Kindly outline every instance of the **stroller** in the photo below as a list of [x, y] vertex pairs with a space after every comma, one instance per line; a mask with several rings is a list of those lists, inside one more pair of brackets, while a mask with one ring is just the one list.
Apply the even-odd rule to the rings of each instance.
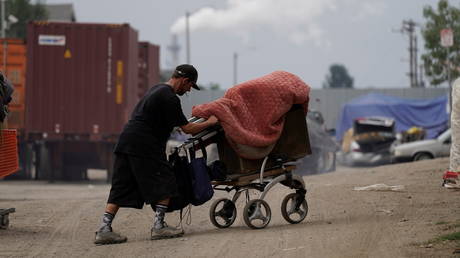
[[[305, 115], [300, 105], [294, 105], [286, 115], [284, 127], [280, 137], [269, 154], [262, 159], [252, 160], [242, 158], [236, 154], [225, 138], [222, 127], [215, 127], [205, 130], [184, 142], [181, 146], [188, 151], [195, 151], [194, 145], [202, 144], [206, 146], [213, 143], [217, 144], [219, 160], [225, 164], [226, 174], [224, 178], [215, 179], [211, 183], [215, 190], [224, 191], [231, 194], [230, 198], [221, 198], [214, 201], [210, 208], [209, 214], [212, 224], [219, 228], [227, 228], [233, 224], [237, 215], [236, 202], [243, 193], [246, 197], [246, 204], [243, 210], [243, 216], [245, 224], [252, 229], [258, 229], [265, 228], [271, 221], [271, 208], [264, 199], [268, 192], [279, 183], [294, 190], [283, 199], [281, 206], [282, 217], [288, 222], [294, 224], [302, 222], [308, 214], [308, 205], [305, 196], [307, 192], [304, 181], [301, 176], [291, 173], [296, 167], [296, 161], [311, 153]], [[250, 200], [249, 192], [252, 188], [260, 193], [259, 198]], [[189, 122], [199, 122], [203, 120], [192, 116]]]

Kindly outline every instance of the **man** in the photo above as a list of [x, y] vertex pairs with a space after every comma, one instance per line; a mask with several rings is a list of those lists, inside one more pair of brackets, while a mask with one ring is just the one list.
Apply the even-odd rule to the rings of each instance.
[[216, 117], [212, 116], [203, 123], [189, 123], [182, 112], [180, 100], [176, 95], [183, 95], [192, 88], [200, 90], [196, 83], [198, 75], [197, 71], [192, 65], [184, 64], [177, 67], [169, 81], [163, 84], [156, 85], [149, 90], [136, 106], [129, 121], [124, 128], [115, 149], [114, 173], [112, 179], [112, 186], [101, 225], [96, 234], [94, 244], [110, 244], [127, 242], [127, 238], [112, 231], [111, 225], [119, 207], [125, 207], [141, 209], [145, 203], [150, 204], [155, 213], [154, 225], [151, 230], [151, 239], [178, 237], [183, 234], [183, 230], [167, 226], [164, 220], [165, 214], [171, 197], [177, 194], [177, 188], [173, 171], [167, 162], [165, 151], [167, 141], [174, 127], [178, 126], [187, 134], [195, 134], [210, 126], [215, 125], [218, 121]]

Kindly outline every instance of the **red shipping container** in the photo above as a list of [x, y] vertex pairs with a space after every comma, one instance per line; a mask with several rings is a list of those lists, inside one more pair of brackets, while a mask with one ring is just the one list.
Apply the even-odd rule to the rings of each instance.
[[141, 98], [149, 88], [156, 84], [160, 83], [160, 65], [159, 63], [160, 47], [156, 45], [152, 44], [148, 42], [140, 42], [139, 45], [139, 87], [138, 96]]
[[[26, 45], [23, 39], [0, 39], [0, 65], [2, 72], [4, 72], [6, 76], [12, 83], [14, 87], [13, 99], [9, 106], [9, 110], [10, 112], [7, 118], [7, 122], [8, 128], [18, 129], [20, 133], [24, 127], [24, 115], [25, 93], [26, 62]], [[3, 55], [5, 51], [6, 56]]]
[[28, 58], [27, 63], [26, 120], [26, 133], [30, 136], [41, 136], [51, 139], [73, 138], [108, 139], [120, 133], [138, 99], [138, 33], [127, 24], [98, 24], [43, 22], [32, 22], [28, 24], [27, 41], [27, 48]]

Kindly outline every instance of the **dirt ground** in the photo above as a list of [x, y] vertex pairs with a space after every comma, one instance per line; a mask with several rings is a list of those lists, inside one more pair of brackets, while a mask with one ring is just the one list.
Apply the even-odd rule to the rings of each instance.
[[[280, 185], [272, 189], [266, 198], [272, 210], [272, 220], [265, 229], [255, 230], [247, 228], [241, 215], [245, 200], [241, 197], [237, 204], [239, 214], [234, 224], [228, 229], [217, 229], [210, 223], [208, 214], [211, 201], [199, 207], [193, 207], [191, 225], [185, 225], [186, 234], [183, 238], [151, 241], [149, 236], [153, 215], [149, 206], [141, 210], [121, 209], [114, 223], [114, 229], [128, 236], [128, 243], [106, 246], [95, 246], [92, 241], [103, 210], [109, 187], [100, 180], [81, 183], [53, 183], [30, 181], [0, 181], [0, 208], [16, 208], [16, 212], [10, 215], [10, 227], [6, 230], [0, 230], [0, 257], [197, 257], [459, 257], [452, 252], [460, 246], [459, 241], [431, 241], [442, 235], [460, 231], [460, 191], [441, 188], [441, 176], [448, 166], [448, 158], [440, 159], [368, 168], [340, 168], [334, 173], [304, 177], [308, 191], [307, 196], [309, 211], [307, 218], [301, 224], [289, 224], [283, 218], [280, 211], [282, 199], [292, 190]], [[399, 192], [389, 191], [354, 191], [354, 187], [378, 184], [403, 185], [405, 189]], [[173, 225], [178, 223], [177, 212], [167, 216], [167, 221]], [[228, 196], [227, 192], [218, 192], [213, 199]], [[257, 192], [252, 192], [253, 199], [257, 197]]]

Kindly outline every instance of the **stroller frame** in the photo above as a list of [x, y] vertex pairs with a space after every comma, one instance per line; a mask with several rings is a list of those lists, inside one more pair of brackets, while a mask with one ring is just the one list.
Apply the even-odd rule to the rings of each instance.
[[[292, 224], [296, 224], [302, 222], [308, 214], [308, 204], [305, 198], [307, 192], [303, 178], [291, 172], [296, 168], [296, 162], [287, 162], [280, 157], [275, 159], [275, 165], [269, 168], [265, 168], [271, 155], [269, 155], [264, 158], [261, 166], [258, 172], [247, 174], [228, 175], [225, 180], [211, 182], [215, 190], [230, 192], [234, 191], [234, 195], [229, 198], [221, 198], [214, 201], [211, 206], [209, 213], [210, 219], [213, 225], [219, 228], [226, 228], [232, 225], [236, 219], [237, 211], [235, 203], [240, 197], [243, 192], [246, 196], [246, 204], [243, 210], [243, 217], [247, 226], [253, 229], [261, 229], [266, 227], [270, 223], [271, 217], [271, 208], [264, 199], [270, 190], [279, 183], [296, 191], [285, 196], [282, 202], [281, 209], [282, 215], [285, 220]], [[178, 147], [190, 151], [193, 145], [205, 142], [215, 136], [222, 129], [210, 128], [190, 138]], [[249, 191], [252, 189], [260, 192], [259, 198], [250, 200]], [[188, 122], [200, 122], [204, 120], [193, 117]]]

